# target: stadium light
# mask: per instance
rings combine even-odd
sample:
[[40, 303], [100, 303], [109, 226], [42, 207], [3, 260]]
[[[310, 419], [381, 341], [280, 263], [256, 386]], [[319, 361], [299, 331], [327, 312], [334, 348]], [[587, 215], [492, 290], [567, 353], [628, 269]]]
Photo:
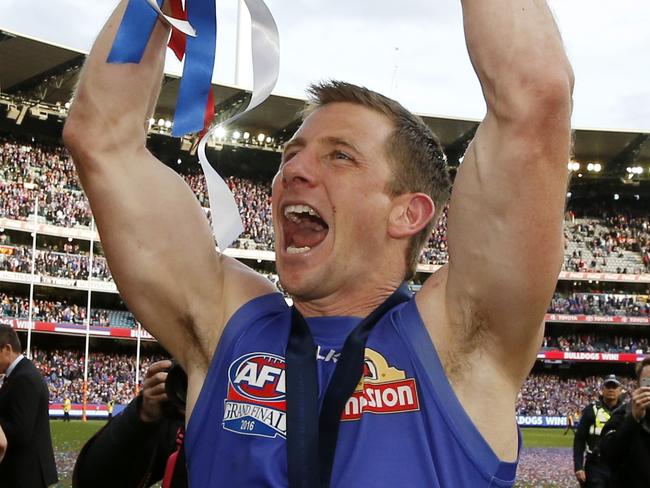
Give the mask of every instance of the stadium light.
[[264, 142], [265, 138], [266, 140], [266, 135], [263, 133], [259, 133], [257, 137], [257, 141], [260, 143]]
[[244, 140], [248, 140], [250, 137], [250, 133], [248, 132], [244, 132], [243, 134], [243, 138]]
[[158, 120], [157, 124], [159, 127], [163, 127], [165, 124], [165, 120], [161, 118], [159, 119]]
[[179, 165], [183, 162], [182, 161], [179, 157], [177, 160], [177, 164]]
[[269, 144], [272, 142], [272, 138], [269, 136], [267, 137], [266, 138], [266, 143]]
[[69, 101], [65, 103], [64, 106], [67, 111], [69, 109], [71, 105]]
[[566, 198], [571, 198], [572, 194], [572, 192], [567, 192], [566, 196], [568, 197]]
[[614, 200], [619, 200], [620, 197], [619, 194], [617, 194], [617, 193], [613, 195]]
[[215, 138], [222, 139], [226, 136], [227, 133], [226, 129], [220, 126], [216, 128], [214, 133], [215, 137]]
[[593, 171], [598, 173], [599, 172], [602, 170], [602, 165], [600, 163], [596, 163], [595, 162]]
[[169, 129], [172, 127], [172, 122], [170, 120], [166, 120], [165, 122], [165, 126], [168, 130]]
[[232, 138], [235, 140], [239, 140], [241, 137], [241, 133], [238, 131], [234, 131], [232, 135]]
[[156, 122], [157, 121], [153, 118], [150, 118], [149, 121], [149, 126], [151, 126], [155, 124]]

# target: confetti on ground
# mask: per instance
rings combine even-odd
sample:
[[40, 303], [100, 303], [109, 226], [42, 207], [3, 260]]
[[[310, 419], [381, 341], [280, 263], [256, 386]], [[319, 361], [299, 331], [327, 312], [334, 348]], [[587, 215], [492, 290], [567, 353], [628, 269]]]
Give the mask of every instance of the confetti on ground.
[[572, 458], [572, 450], [569, 448], [527, 448], [522, 450], [520, 461], [517, 472], [517, 479], [515, 487], [520, 488], [576, 488], [578, 485], [573, 471]]

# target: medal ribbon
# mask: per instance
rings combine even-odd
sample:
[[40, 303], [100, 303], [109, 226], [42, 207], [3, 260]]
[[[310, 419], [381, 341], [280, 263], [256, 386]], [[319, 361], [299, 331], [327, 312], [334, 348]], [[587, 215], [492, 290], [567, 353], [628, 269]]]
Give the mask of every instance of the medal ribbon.
[[[108, 57], [108, 63], [139, 63], [158, 17], [173, 28], [169, 45], [179, 60], [185, 59], [179, 90], [172, 131], [172, 136], [180, 136], [194, 132], [203, 132], [198, 148], [199, 160], [205, 176], [212, 217], [212, 227], [219, 248], [224, 251], [244, 229], [236, 202], [227, 185], [210, 164], [205, 153], [207, 141], [218, 126], [207, 129], [214, 116], [214, 97], [211, 87], [215, 58], [217, 24], [215, 0], [186, 0], [184, 9], [181, 0], [171, 0], [172, 16], [167, 16], [160, 10], [163, 0], [130, 0]], [[248, 105], [244, 110], [223, 122], [221, 126], [231, 123], [259, 105], [270, 95], [279, 75], [279, 38], [277, 26], [268, 8], [262, 0], [244, 0], [251, 16], [252, 32], [253, 92]]]

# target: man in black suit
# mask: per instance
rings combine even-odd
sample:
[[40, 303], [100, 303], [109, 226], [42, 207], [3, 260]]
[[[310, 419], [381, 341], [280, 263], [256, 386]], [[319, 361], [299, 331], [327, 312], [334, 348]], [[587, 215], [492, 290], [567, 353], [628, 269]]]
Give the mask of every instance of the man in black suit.
[[0, 428], [6, 438], [6, 451], [3, 459], [0, 463], [0, 488], [44, 488], [58, 481], [49, 424], [48, 407], [48, 390], [42, 376], [32, 362], [21, 354], [21, 345], [17, 335], [11, 327], [0, 324], [0, 373], [4, 373], [5, 377], [0, 392]]

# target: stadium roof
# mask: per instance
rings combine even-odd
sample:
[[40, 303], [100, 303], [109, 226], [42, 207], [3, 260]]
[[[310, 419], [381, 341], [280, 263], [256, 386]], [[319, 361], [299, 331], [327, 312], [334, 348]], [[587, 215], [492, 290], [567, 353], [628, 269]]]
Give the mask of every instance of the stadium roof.
[[[9, 107], [10, 100], [22, 103], [26, 101], [32, 106], [35, 102], [55, 107], [59, 105], [61, 113], [65, 113], [63, 106], [70, 100], [85, 54], [70, 49], [0, 30], [0, 101]], [[575, 133], [575, 159], [583, 163], [598, 162], [604, 166], [603, 176], [625, 176], [626, 167], [644, 165], [644, 176], [650, 173], [650, 148], [650, 133], [628, 131], [577, 129]], [[273, 137], [278, 141], [286, 140], [298, 126], [297, 114], [304, 100], [273, 95], [261, 106], [238, 122], [238, 127], [254, 134], [262, 132]], [[452, 164], [462, 155], [477, 126], [479, 121], [423, 115], [424, 120], [440, 138]], [[239, 109], [251, 94], [236, 87], [221, 85], [213, 86], [218, 117], [224, 118]], [[156, 118], [172, 119], [179, 83], [178, 77], [166, 76], [156, 110]]]

